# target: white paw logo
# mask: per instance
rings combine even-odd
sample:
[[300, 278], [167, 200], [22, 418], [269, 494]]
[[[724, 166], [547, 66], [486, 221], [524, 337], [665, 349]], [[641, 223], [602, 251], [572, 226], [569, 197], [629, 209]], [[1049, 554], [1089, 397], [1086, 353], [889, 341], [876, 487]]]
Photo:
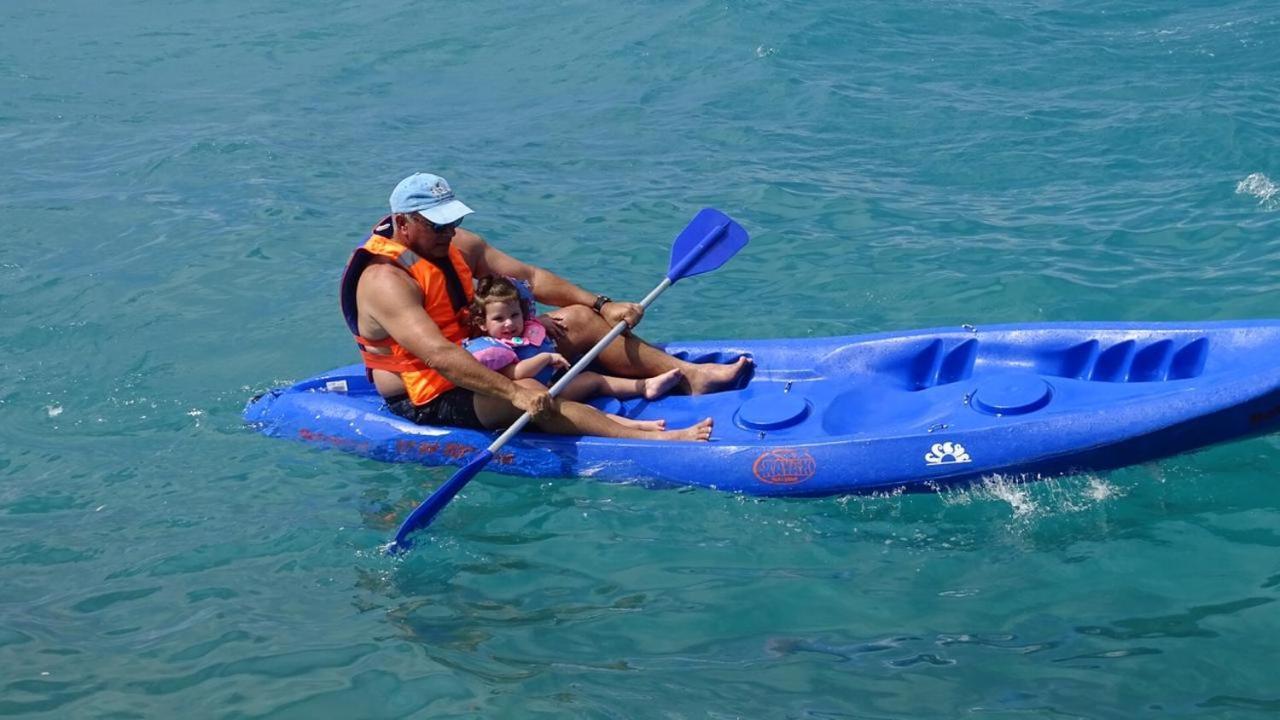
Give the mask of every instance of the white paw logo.
[[923, 455], [927, 465], [935, 465], [969, 463], [971, 459], [964, 446], [958, 443], [945, 442], [934, 444], [929, 452]]

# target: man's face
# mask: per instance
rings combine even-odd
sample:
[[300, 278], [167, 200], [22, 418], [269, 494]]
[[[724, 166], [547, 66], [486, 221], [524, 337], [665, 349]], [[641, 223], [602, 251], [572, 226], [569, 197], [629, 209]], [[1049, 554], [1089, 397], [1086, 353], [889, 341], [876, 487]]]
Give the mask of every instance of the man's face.
[[404, 220], [401, 228], [406, 244], [425, 254], [442, 256], [447, 254], [449, 246], [459, 222], [442, 225], [433, 223], [419, 213], [414, 212], [401, 215]]

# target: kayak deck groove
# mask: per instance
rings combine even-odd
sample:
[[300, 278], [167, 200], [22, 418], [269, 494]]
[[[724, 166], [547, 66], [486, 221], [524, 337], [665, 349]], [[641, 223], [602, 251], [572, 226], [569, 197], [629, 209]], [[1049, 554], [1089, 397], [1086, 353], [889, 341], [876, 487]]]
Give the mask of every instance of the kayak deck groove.
[[[535, 477], [585, 477], [658, 486], [689, 485], [757, 495], [811, 496], [896, 490], [936, 490], [996, 474], [1039, 477], [1120, 467], [1274, 430], [1280, 417], [1280, 320], [1188, 323], [1048, 323], [936, 329], [842, 337], [669, 344], [666, 351], [689, 361], [728, 363], [745, 354], [754, 358], [754, 371], [735, 388], [708, 395], [592, 401], [596, 407], [635, 419], [666, 419], [669, 427], [680, 427], [710, 416], [716, 421], [711, 443], [671, 442], [546, 435], [527, 431], [513, 439], [493, 460], [491, 471]], [[253, 398], [245, 409], [245, 420], [262, 433], [330, 447], [385, 461], [459, 466], [492, 441], [492, 432], [415, 425], [389, 413], [359, 365], [350, 365]]]

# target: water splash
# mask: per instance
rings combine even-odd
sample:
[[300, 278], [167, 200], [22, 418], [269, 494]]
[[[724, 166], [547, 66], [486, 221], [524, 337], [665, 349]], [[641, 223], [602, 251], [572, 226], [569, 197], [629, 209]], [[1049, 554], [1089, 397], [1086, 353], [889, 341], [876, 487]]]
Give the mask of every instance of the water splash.
[[1118, 495], [1118, 490], [1104, 480], [1098, 477], [1090, 477], [1088, 483], [1086, 490], [1086, 496], [1091, 500], [1098, 502], [1104, 501], [1114, 496]]
[[1268, 210], [1274, 210], [1280, 207], [1280, 188], [1263, 173], [1252, 173], [1238, 183], [1236, 187], [1236, 193], [1252, 195], [1258, 199], [1258, 204]]
[[942, 490], [939, 494], [947, 506], [969, 505], [977, 501], [997, 501], [1008, 505], [1012, 513], [1012, 520], [1025, 521], [1044, 516], [1050, 516], [1084, 511], [1113, 498], [1123, 495], [1122, 491], [1102, 477], [1094, 475], [1059, 478], [1034, 479], [1023, 476], [1009, 476], [997, 474], [986, 477], [972, 486]]
[[1025, 518], [1034, 514], [1040, 509], [1025, 484], [1003, 476], [997, 475], [985, 479], [979, 487], [984, 492], [993, 498], [1007, 503], [1011, 508], [1014, 518]]

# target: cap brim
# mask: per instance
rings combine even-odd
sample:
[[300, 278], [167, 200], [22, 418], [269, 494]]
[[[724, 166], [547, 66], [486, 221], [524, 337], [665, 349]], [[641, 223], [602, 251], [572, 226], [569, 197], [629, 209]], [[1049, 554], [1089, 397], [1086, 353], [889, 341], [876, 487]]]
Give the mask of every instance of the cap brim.
[[458, 200], [453, 200], [431, 208], [417, 211], [433, 223], [442, 225], [452, 223], [474, 212], [473, 210]]

